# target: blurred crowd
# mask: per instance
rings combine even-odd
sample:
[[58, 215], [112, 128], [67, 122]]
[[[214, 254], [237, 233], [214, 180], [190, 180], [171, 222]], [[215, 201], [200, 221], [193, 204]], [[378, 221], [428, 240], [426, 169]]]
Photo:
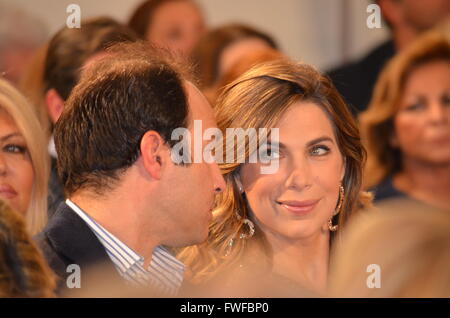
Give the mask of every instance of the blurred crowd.
[[[36, 18], [0, 2], [0, 297], [158, 297], [450, 297], [450, 0], [377, 0], [389, 32], [389, 39], [358, 60], [325, 72], [287, 57], [274, 37], [248, 24], [233, 23], [210, 28], [199, 5], [193, 0], [146, 0], [137, 6], [125, 24], [105, 15], [82, 20], [80, 28], [63, 27], [47, 39], [45, 28]], [[279, 128], [279, 146], [269, 145], [270, 160], [280, 160], [278, 172], [265, 175], [259, 171], [265, 163], [250, 163], [249, 141], [224, 146], [237, 153], [242, 146], [244, 161], [177, 164], [170, 162], [171, 135], [178, 126], [193, 129], [196, 120], [202, 120], [204, 130], [215, 127], [224, 133], [230, 128]], [[81, 288], [68, 288], [68, 281], [75, 278], [67, 269], [70, 264], [81, 265]]]

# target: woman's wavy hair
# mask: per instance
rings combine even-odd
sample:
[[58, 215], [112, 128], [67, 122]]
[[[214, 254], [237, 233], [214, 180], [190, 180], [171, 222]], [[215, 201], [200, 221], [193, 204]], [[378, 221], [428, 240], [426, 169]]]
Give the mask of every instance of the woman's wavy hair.
[[434, 32], [430, 32], [420, 38], [410, 46], [389, 61], [378, 78], [371, 101], [367, 110], [360, 114], [359, 119], [362, 138], [365, 146], [368, 152], [368, 156], [365, 174], [365, 186], [368, 188], [375, 186], [385, 178], [399, 172], [402, 168], [402, 163], [401, 150], [391, 145], [390, 140], [394, 132], [394, 118], [398, 112], [398, 108], [403, 92], [405, 83], [412, 71], [418, 67], [427, 63], [438, 60], [442, 60], [450, 62], [450, 40], [440, 33]]
[[37, 247], [26, 229], [26, 225], [23, 218], [18, 212], [14, 211], [2, 201], [0, 201], [0, 297], [54, 297], [54, 291], [56, 287], [56, 275], [51, 271], [42, 254]]
[[[366, 153], [361, 143], [358, 128], [347, 106], [329, 79], [321, 74], [312, 67], [305, 64], [298, 64], [286, 59], [279, 59], [274, 61], [258, 64], [226, 87], [218, 100], [215, 111], [219, 127], [225, 135], [226, 128], [237, 127], [244, 129], [253, 128], [273, 128], [293, 103], [299, 101], [312, 102], [320, 106], [331, 121], [340, 151], [345, 161], [345, 174], [342, 185], [345, 189], [345, 196], [340, 213], [334, 217], [334, 224], [338, 223], [341, 231], [349, 218], [360, 209], [370, 203], [370, 194], [361, 191], [364, 164], [366, 157]], [[256, 227], [255, 235], [249, 240], [239, 239], [240, 234], [248, 233], [247, 225], [243, 224], [241, 218], [251, 218], [245, 196], [239, 192], [235, 177], [242, 163], [223, 163], [219, 165], [226, 183], [224, 191], [217, 197], [209, 237], [205, 243], [184, 249], [178, 256], [187, 264], [192, 274], [191, 281], [195, 283], [205, 282], [220, 270], [227, 269], [239, 262], [249, 244], [255, 244], [266, 258], [270, 266], [271, 252], [263, 233]], [[245, 147], [245, 157], [247, 163], [250, 153], [245, 144], [236, 146], [228, 145], [235, 154], [239, 147]], [[229, 250], [229, 241], [235, 238], [234, 245]], [[237, 218], [236, 213], [242, 217]]]

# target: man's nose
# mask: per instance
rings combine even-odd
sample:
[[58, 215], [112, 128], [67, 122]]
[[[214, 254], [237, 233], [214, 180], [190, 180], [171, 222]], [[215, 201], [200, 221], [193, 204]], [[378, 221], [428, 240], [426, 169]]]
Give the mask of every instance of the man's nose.
[[214, 188], [214, 192], [218, 194], [224, 191], [226, 184], [219, 167], [217, 163], [212, 163], [211, 166], [214, 183], [213, 182]]

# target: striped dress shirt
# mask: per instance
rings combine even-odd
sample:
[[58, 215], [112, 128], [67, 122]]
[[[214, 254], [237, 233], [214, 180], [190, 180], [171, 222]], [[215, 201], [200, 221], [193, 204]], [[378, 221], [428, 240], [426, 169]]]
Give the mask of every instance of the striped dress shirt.
[[153, 250], [151, 262], [147, 269], [144, 268], [144, 259], [116, 237], [104, 228], [81, 209], [67, 198], [66, 204], [85, 221], [104, 247], [108, 255], [114, 264], [120, 275], [126, 279], [129, 283], [140, 286], [150, 286], [163, 294], [170, 296], [176, 295], [182, 283], [185, 266], [172, 255], [171, 255], [167, 249], [162, 246], [158, 246]]

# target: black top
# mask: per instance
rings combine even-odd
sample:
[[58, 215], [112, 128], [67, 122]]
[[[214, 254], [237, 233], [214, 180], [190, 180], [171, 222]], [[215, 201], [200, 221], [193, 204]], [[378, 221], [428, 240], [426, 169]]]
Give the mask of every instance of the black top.
[[366, 56], [359, 61], [346, 64], [328, 72], [329, 75], [337, 89], [349, 105], [354, 115], [366, 109], [371, 99], [373, 87], [374, 87], [379, 74], [386, 62], [395, 55], [395, 49], [393, 41], [390, 40], [377, 47]]
[[394, 187], [392, 177], [387, 177], [380, 183], [369, 191], [373, 193], [374, 193], [374, 202], [378, 202], [385, 199], [398, 198], [403, 198], [407, 197], [407, 195]]

